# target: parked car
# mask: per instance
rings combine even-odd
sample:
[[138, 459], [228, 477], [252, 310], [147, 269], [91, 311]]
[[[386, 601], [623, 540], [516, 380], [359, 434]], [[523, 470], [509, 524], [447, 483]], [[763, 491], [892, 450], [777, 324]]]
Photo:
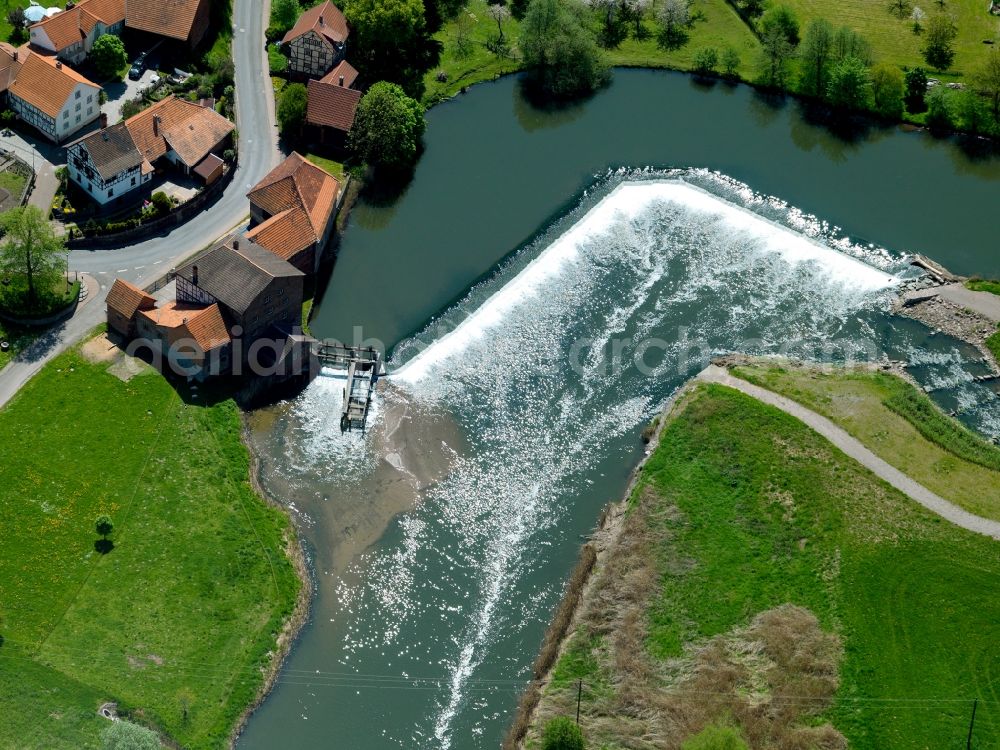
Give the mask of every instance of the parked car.
[[141, 53], [131, 67], [129, 73], [129, 78], [132, 80], [138, 80], [142, 75], [145, 69], [146, 65], [145, 66], [146, 53]]

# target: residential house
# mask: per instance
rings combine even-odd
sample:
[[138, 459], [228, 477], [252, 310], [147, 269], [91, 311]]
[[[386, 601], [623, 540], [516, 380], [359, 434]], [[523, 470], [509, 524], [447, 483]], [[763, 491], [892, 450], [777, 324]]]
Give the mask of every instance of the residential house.
[[317, 270], [334, 228], [340, 193], [340, 183], [329, 173], [294, 152], [247, 194], [251, 204], [251, 225], [246, 237], [306, 274]]
[[308, 103], [306, 117], [307, 127], [314, 131], [315, 139], [335, 149], [341, 149], [346, 143], [346, 137], [353, 124], [362, 93], [352, 87], [358, 76], [358, 71], [346, 61], [342, 61], [329, 73], [321, 79], [311, 79], [308, 83]]
[[219, 154], [231, 145], [231, 137], [235, 129], [234, 123], [210, 109], [184, 99], [169, 96], [126, 121], [126, 125], [140, 153], [152, 165], [162, 158], [179, 167], [187, 174], [196, 169], [201, 162], [213, 154]]
[[204, 305], [192, 305], [172, 300], [161, 307], [139, 310], [136, 316], [136, 330], [138, 335], [147, 341], [151, 349], [161, 357], [167, 357], [175, 372], [201, 380], [211, 375], [228, 374], [231, 370], [232, 340], [218, 304]]
[[37, 50], [57, 56], [61, 60], [76, 66], [85, 60], [97, 38], [104, 34], [121, 35], [125, 25], [126, 9], [126, 0], [81, 0], [72, 7], [32, 25], [29, 29], [31, 45]]
[[346, 18], [337, 6], [330, 2], [324, 2], [302, 13], [294, 27], [285, 36], [281, 42], [287, 46], [289, 57], [289, 73], [311, 78], [322, 77], [344, 58], [348, 36], [350, 32]]
[[265, 336], [278, 336], [290, 333], [301, 326], [302, 307], [304, 292], [304, 274], [269, 251], [245, 239], [236, 239], [212, 249], [176, 272], [176, 299], [178, 304], [190, 306], [218, 304], [233, 339], [241, 338], [249, 344]]
[[67, 148], [67, 168], [70, 179], [101, 205], [106, 204], [150, 182], [154, 171], [152, 165], [141, 155], [127, 126], [123, 122], [88, 135], [70, 144]]
[[28, 51], [28, 49], [15, 50], [15, 62], [21, 66], [14, 74], [14, 79], [8, 88], [9, 106], [21, 119], [34, 127], [51, 140], [60, 143], [77, 131], [100, 118], [99, 96], [102, 89], [57, 59]]
[[116, 332], [127, 339], [133, 338], [136, 334], [136, 316], [139, 311], [152, 310], [156, 304], [156, 300], [141, 289], [121, 279], [115, 279], [106, 299], [107, 311], [107, 319], [109, 330]]
[[153, 34], [184, 43], [192, 50], [197, 47], [205, 37], [210, 25], [210, 0], [125, 0], [125, 24], [127, 28]]
[[155, 167], [159, 164], [172, 164], [187, 174], [196, 174], [209, 185], [222, 175], [225, 163], [219, 154], [231, 145], [235, 125], [211, 109], [171, 96], [127, 120], [77, 140], [68, 146], [68, 169], [70, 178], [97, 201], [106, 204], [144, 186], [151, 181]]
[[10, 87], [13, 83], [21, 67], [21, 52], [8, 43], [0, 42], [0, 97], [5, 97]]

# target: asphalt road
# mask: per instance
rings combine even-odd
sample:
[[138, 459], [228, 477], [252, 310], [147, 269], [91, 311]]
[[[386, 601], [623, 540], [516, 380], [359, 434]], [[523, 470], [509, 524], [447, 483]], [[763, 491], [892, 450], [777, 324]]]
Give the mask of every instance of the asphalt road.
[[100, 282], [100, 293], [72, 318], [49, 332], [0, 372], [0, 406], [6, 404], [19, 388], [47, 362], [78, 340], [105, 319], [105, 300], [108, 290], [117, 276], [143, 287], [244, 222], [249, 216], [248, 189], [278, 164], [281, 158], [274, 114], [274, 101], [265, 51], [265, 31], [270, 12], [270, 0], [235, 0], [233, 17], [236, 99], [239, 136], [239, 164], [233, 181], [219, 200], [200, 215], [166, 235], [125, 247], [99, 250], [73, 250], [69, 256], [69, 269], [89, 273]]

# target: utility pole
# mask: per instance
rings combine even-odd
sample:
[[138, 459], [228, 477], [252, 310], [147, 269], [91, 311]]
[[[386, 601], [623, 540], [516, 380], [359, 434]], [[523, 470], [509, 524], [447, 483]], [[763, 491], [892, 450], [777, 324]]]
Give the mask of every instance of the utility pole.
[[[582, 678], [578, 682], [578, 698], [577, 702], [576, 723], [578, 727], [580, 723], [580, 715], [582, 695]], [[970, 738], [971, 736], [971, 727], [970, 729]]]
[[974, 699], [968, 734], [966, 749], [971, 750], [972, 744], [973, 731], [977, 708], [978, 702], [978, 698]]

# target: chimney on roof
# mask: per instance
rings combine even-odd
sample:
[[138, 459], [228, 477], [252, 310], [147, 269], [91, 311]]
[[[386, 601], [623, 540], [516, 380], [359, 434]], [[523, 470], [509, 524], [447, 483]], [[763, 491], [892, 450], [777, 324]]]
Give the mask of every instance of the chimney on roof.
[[339, 78], [339, 84], [341, 87], [345, 85], [344, 84], [345, 79], [344, 75], [340, 75]]
[[233, 249], [238, 251], [239, 249], [239, 239], [234, 239], [233, 242]]
[[19, 57], [19, 51], [15, 49], [13, 52], [13, 59], [14, 61], [18, 61]]
[[154, 136], [159, 136], [159, 133], [161, 121], [161, 117], [158, 115], [154, 115], [153, 120], [153, 130]]
[[323, 14], [322, 16], [321, 14], [319, 18], [319, 23], [321, 26], [325, 25], [324, 18]]
[[108, 127], [108, 117], [107, 113], [102, 112], [100, 116], [100, 126], [103, 130]]
[[195, 264], [192, 268], [192, 277], [191, 281], [194, 286], [197, 286], [199, 278], [198, 273], [198, 266]]
[[57, 60], [55, 65], [57, 69], [61, 70], [63, 66], [62, 62]]

